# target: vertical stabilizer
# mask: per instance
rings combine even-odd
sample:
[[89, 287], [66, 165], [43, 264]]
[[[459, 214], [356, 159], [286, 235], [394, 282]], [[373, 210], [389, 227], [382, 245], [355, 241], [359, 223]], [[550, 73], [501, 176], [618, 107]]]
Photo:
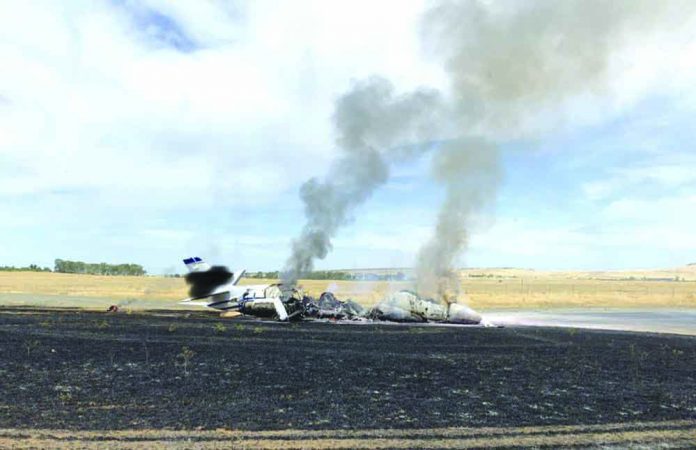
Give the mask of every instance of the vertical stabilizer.
[[191, 272], [196, 272], [205, 271], [210, 269], [210, 265], [206, 263], [199, 257], [191, 257], [183, 260], [183, 261], [190, 273]]

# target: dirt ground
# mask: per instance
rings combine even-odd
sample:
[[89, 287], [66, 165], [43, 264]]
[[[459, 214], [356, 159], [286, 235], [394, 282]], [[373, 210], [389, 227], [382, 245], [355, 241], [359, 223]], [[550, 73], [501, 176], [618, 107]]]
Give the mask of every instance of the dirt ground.
[[95, 448], [133, 446], [225, 447], [230, 444], [252, 448], [418, 448], [436, 448], [527, 445], [550, 446], [603, 444], [624, 447], [633, 442], [680, 446], [696, 443], [696, 337], [569, 329], [509, 327], [505, 328], [410, 326], [384, 324], [278, 323], [249, 320], [225, 321], [207, 313], [163, 312], [144, 314], [115, 314], [2, 308], [0, 320], [0, 446], [56, 447], [76, 445]]

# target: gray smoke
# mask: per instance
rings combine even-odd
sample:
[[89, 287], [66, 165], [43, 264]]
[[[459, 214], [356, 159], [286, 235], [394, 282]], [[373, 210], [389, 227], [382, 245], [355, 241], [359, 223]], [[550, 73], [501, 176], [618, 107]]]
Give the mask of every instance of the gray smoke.
[[696, 5], [688, 1], [620, 0], [545, 0], [525, 1], [517, 0], [485, 1], [441, 1], [424, 15], [422, 33], [425, 50], [441, 60], [450, 78], [453, 101], [464, 122], [465, 134], [470, 134], [474, 128], [499, 139], [517, 135], [531, 117], [545, 114], [555, 116], [564, 112], [565, 102], [581, 96], [595, 97], [609, 94], [609, 74], [613, 56], [627, 44], [660, 28], [668, 27], [675, 17], [688, 11], [693, 15]]
[[455, 270], [457, 258], [468, 243], [468, 230], [472, 214], [493, 200], [501, 176], [498, 159], [498, 150], [496, 146], [482, 139], [471, 138], [448, 142], [441, 147], [433, 157], [432, 172], [434, 179], [445, 187], [446, 195], [439, 212], [433, 236], [421, 249], [418, 255], [416, 269], [417, 291], [443, 299], [458, 292], [459, 280]]
[[[464, 136], [483, 134], [499, 141], [523, 134], [535, 136], [543, 132], [544, 126], [534, 125], [534, 119], [545, 118], [557, 124], [562, 119], [566, 103], [581, 96], [610, 95], [609, 82], [612, 55], [634, 37], [649, 32], [659, 23], [665, 23], [671, 13], [668, 3], [638, 0], [580, 0], [515, 2], [444, 1], [429, 11], [424, 18], [423, 33], [427, 47], [442, 59], [450, 78], [453, 107]], [[420, 250], [416, 264], [417, 286], [420, 292], [446, 299], [458, 290], [457, 260], [468, 244], [468, 231], [472, 215], [494, 199], [500, 176], [496, 145], [480, 140], [461, 140], [444, 146], [434, 158], [433, 177], [445, 187], [446, 193], [432, 238]]]
[[[557, 125], [569, 102], [580, 97], [598, 97], [609, 93], [608, 82], [613, 54], [635, 36], [648, 34], [659, 24], [666, 24], [685, 8], [693, 13], [695, 3], [645, 0], [543, 0], [528, 2], [514, 0], [497, 2], [461, 1], [441, 1], [425, 14], [423, 22], [423, 34], [426, 50], [441, 59], [450, 79], [450, 91], [446, 94], [425, 90], [398, 96], [387, 79], [374, 78], [358, 83], [337, 102], [334, 120], [341, 154], [324, 180], [310, 179], [301, 189], [307, 221], [299, 238], [295, 240], [286, 267], [286, 281], [294, 283], [300, 275], [312, 269], [314, 260], [324, 258], [331, 249], [331, 237], [350, 219], [352, 211], [388, 178], [390, 165], [422, 152], [428, 145], [402, 146], [409, 143], [448, 139], [435, 153], [432, 174], [447, 190], [433, 237], [420, 251], [417, 266], [419, 288], [432, 293], [444, 291], [438, 279], [456, 285], [455, 266], [468, 241], [467, 231], [473, 213], [494, 198], [500, 174], [496, 144], [522, 134], [540, 135], [545, 126], [531, 125], [540, 118], [553, 117], [551, 123]], [[489, 142], [473, 136], [485, 136]]]
[[400, 144], [416, 141], [421, 143], [438, 124], [442, 111], [443, 103], [437, 91], [425, 89], [402, 95], [396, 95], [392, 83], [382, 78], [374, 77], [355, 84], [351, 90], [338, 99], [334, 116], [338, 147], [341, 153], [323, 180], [312, 178], [301, 186], [300, 195], [304, 205], [306, 222], [299, 237], [292, 244], [292, 250], [284, 271], [284, 282], [294, 284], [301, 275], [312, 270], [315, 259], [324, 259], [332, 247], [331, 240], [339, 228], [351, 220], [354, 208], [364, 202], [376, 188], [387, 181], [389, 174], [389, 164], [396, 160], [401, 160], [414, 156], [427, 147], [418, 145], [404, 146]]

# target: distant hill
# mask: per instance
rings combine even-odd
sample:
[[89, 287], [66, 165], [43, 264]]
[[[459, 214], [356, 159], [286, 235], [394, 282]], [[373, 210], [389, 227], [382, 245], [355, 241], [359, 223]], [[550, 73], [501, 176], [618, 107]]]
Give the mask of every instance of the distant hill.
[[[594, 270], [538, 270], [527, 268], [501, 267], [485, 268], [465, 268], [459, 269], [460, 276], [465, 279], [470, 278], [537, 278], [619, 280], [671, 281], [696, 281], [696, 262], [681, 267], [661, 269]], [[334, 271], [350, 274], [355, 277], [368, 280], [374, 277], [396, 276], [401, 275], [399, 279], [411, 279], [414, 275], [414, 268], [378, 268], [344, 269]]]

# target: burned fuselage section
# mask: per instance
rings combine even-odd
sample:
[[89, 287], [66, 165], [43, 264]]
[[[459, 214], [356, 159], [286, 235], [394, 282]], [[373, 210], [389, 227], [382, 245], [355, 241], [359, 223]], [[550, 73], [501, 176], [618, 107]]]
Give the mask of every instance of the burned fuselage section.
[[[431, 322], [465, 324], [478, 324], [482, 323], [482, 317], [472, 309], [464, 305], [455, 303], [443, 304], [433, 299], [421, 297], [412, 291], [401, 291], [388, 295], [381, 301], [371, 308], [366, 308], [352, 300], [339, 300], [332, 292], [325, 292], [317, 299], [303, 294], [294, 289], [282, 299], [283, 306], [287, 309], [288, 320], [311, 320], [315, 319], [334, 320], [387, 321], [420, 323]], [[263, 311], [244, 308], [240, 312], [261, 317], [276, 317], [270, 307]]]
[[471, 308], [461, 304], [439, 302], [431, 298], [424, 298], [411, 291], [400, 291], [387, 296], [370, 310], [369, 317], [374, 319], [404, 322], [442, 322], [466, 324], [479, 324], [483, 318]]
[[337, 299], [333, 293], [329, 292], [325, 292], [316, 300], [308, 296], [304, 296], [303, 301], [304, 312], [303, 317], [308, 318], [347, 320], [366, 317], [368, 312], [363, 306], [351, 300], [343, 301]]

